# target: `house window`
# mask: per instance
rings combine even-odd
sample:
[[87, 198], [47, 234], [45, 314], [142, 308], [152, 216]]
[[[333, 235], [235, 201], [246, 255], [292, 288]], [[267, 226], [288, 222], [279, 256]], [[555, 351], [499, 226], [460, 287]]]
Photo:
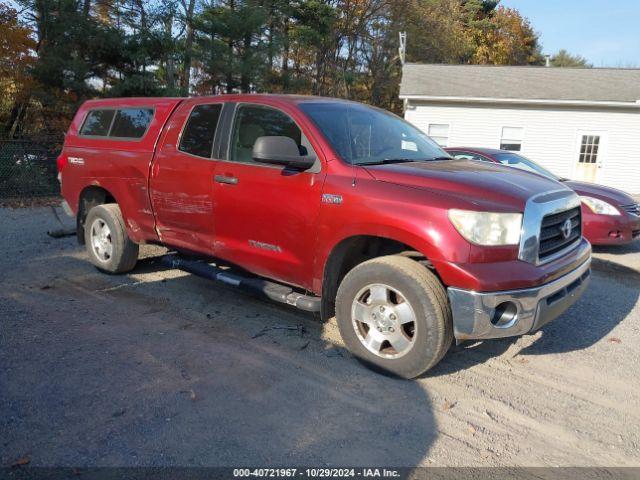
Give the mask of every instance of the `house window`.
[[522, 147], [522, 143], [524, 135], [524, 128], [520, 127], [503, 127], [501, 132], [500, 147], [501, 150], [517, 151], [521, 151]]
[[432, 138], [436, 143], [442, 147], [446, 147], [448, 145], [449, 129], [449, 124], [429, 124], [428, 129], [428, 136]]
[[580, 163], [592, 164], [597, 162], [597, 159], [600, 142], [600, 136], [596, 135], [583, 135], [582, 137], [581, 144], [579, 160]]

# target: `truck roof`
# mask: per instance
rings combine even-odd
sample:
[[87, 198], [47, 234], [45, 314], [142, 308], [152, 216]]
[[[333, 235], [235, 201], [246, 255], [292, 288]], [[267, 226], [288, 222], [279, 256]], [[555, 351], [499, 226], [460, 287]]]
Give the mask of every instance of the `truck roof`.
[[137, 106], [166, 105], [176, 104], [184, 100], [184, 98], [174, 97], [118, 97], [114, 98], [108, 98], [88, 100], [83, 104], [82, 108], [110, 107]]
[[350, 104], [355, 103], [348, 100], [314, 96], [300, 95], [270, 94], [227, 94], [221, 95], [194, 97], [123, 97], [88, 100], [82, 104], [68, 130], [65, 141], [65, 145], [81, 147], [101, 145], [105, 139], [101, 137], [80, 136], [79, 132], [90, 110], [101, 109], [151, 108], [155, 111], [153, 117], [146, 133], [140, 141], [131, 142], [126, 139], [109, 138], [108, 148], [126, 148], [131, 150], [148, 151], [154, 151], [156, 141], [165, 123], [175, 109], [183, 102], [189, 102], [194, 104], [211, 102], [252, 102], [268, 104], [275, 107], [313, 102], [325, 102]]
[[195, 99], [207, 101], [206, 99], [227, 101], [231, 102], [236, 101], [249, 101], [252, 99], [261, 99], [268, 98], [283, 103], [293, 104], [311, 102], [353, 103], [355, 103], [350, 100], [308, 95], [278, 94], [224, 94], [220, 95], [212, 95], [189, 97], [127, 97], [109, 98], [90, 100], [86, 101], [84, 105], [91, 108], [102, 107], [156, 105], [162, 105], [175, 104], [182, 101]]

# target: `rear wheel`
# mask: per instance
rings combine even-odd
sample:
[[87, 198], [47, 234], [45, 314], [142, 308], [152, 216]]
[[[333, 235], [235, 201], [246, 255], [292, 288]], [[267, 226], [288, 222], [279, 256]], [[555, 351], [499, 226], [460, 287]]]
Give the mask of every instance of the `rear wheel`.
[[420, 375], [439, 362], [452, 343], [452, 316], [444, 288], [436, 276], [423, 266], [410, 258], [399, 256], [388, 256], [373, 259], [358, 265], [346, 275], [339, 288], [336, 303], [336, 316], [341, 335], [346, 345], [356, 357], [368, 365], [405, 378], [412, 378]]
[[138, 258], [139, 246], [130, 240], [127, 234], [123, 218], [119, 206], [115, 204], [103, 204], [92, 208], [88, 213], [85, 223], [85, 243], [91, 262], [99, 269], [109, 273], [126, 273], [134, 268]]

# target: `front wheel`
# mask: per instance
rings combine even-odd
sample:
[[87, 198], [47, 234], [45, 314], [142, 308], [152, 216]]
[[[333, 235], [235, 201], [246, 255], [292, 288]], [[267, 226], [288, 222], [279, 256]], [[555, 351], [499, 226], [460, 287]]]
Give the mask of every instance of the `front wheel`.
[[400, 256], [387, 256], [372, 259], [357, 266], [346, 275], [339, 288], [336, 300], [336, 314], [338, 326], [344, 342], [351, 352], [367, 365], [406, 378], [417, 377], [438, 363], [450, 347], [453, 337], [451, 311], [444, 288], [436, 276], [425, 267], [412, 259]]
[[89, 212], [85, 222], [85, 243], [91, 262], [99, 269], [109, 273], [122, 273], [130, 271], [134, 268], [138, 258], [139, 246], [128, 237], [121, 211], [117, 204], [104, 204], [93, 207]]

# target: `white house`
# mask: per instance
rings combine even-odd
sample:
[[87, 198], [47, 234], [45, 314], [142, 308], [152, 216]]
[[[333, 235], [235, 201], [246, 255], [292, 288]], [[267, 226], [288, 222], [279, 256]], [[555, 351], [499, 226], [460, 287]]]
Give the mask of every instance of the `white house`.
[[399, 97], [405, 101], [405, 118], [444, 146], [500, 148], [518, 151], [562, 177], [599, 183], [621, 189], [634, 194], [640, 194], [640, 69], [564, 68], [454, 65], [431, 65], [405, 64]]

